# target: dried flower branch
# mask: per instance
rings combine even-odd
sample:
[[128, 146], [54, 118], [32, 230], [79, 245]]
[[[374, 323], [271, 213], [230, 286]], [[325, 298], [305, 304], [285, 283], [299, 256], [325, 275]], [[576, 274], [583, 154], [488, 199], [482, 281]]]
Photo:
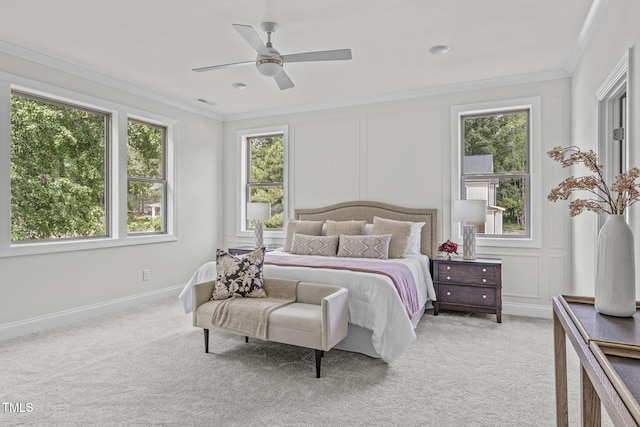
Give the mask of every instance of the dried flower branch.
[[640, 199], [639, 183], [635, 182], [640, 176], [640, 168], [634, 167], [626, 172], [617, 175], [610, 187], [605, 182], [603, 170], [604, 166], [598, 163], [597, 155], [591, 150], [584, 152], [575, 146], [563, 148], [558, 146], [547, 152], [549, 157], [558, 162], [564, 167], [568, 167], [578, 164], [582, 164], [595, 175], [576, 177], [571, 176], [562, 181], [559, 185], [551, 190], [547, 198], [551, 201], [566, 200], [576, 191], [583, 191], [591, 195], [586, 198], [578, 198], [571, 201], [569, 205], [571, 216], [575, 216], [585, 211], [591, 211], [596, 213], [623, 214], [626, 209]]

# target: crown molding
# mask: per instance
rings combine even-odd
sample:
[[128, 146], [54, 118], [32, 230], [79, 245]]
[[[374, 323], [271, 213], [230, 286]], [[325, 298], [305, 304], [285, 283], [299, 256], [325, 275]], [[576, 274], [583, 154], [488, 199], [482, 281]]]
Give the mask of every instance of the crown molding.
[[196, 106], [185, 103], [141, 87], [109, 76], [63, 60], [2, 40], [0, 40], [0, 52], [25, 60], [39, 64], [65, 73], [116, 89], [135, 95], [169, 106], [210, 118], [222, 121], [223, 117], [218, 114]]
[[398, 101], [409, 99], [442, 95], [514, 85], [561, 79], [571, 77], [565, 69], [557, 69], [543, 72], [518, 75], [439, 86], [417, 90], [406, 91], [352, 99], [338, 102], [308, 105], [290, 108], [275, 109], [244, 113], [224, 115], [222, 120], [225, 122], [250, 119], [318, 111], [350, 107], [379, 103]]
[[607, 5], [609, 0], [593, 0], [589, 11], [580, 32], [572, 53], [566, 66], [567, 71], [572, 76], [584, 53], [585, 48], [592, 37], [597, 24], [600, 20]]

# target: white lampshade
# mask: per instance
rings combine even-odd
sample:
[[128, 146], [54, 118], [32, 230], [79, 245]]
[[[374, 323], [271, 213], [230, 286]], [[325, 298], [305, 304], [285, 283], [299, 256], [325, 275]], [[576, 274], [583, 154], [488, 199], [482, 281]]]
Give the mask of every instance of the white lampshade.
[[484, 223], [486, 220], [486, 213], [487, 205], [485, 200], [454, 200], [452, 207], [452, 215], [453, 221], [465, 223]]
[[258, 221], [270, 219], [271, 217], [271, 207], [270, 203], [250, 202], [252, 203], [247, 203], [247, 219], [250, 220], [258, 220]]

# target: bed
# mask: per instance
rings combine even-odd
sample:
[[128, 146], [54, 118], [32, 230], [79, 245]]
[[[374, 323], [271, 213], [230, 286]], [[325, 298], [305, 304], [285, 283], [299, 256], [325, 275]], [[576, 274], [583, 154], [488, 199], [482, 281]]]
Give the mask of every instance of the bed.
[[[416, 338], [414, 330], [425, 310], [435, 299], [435, 292], [429, 268], [429, 258], [437, 254], [437, 209], [406, 208], [377, 202], [357, 201], [337, 204], [321, 208], [295, 210], [294, 219], [300, 221], [365, 221], [371, 225], [375, 217], [398, 221], [405, 221], [424, 224], [419, 232], [419, 240], [416, 244], [419, 252], [408, 254], [402, 259], [379, 260], [375, 259], [339, 258], [334, 261], [340, 266], [326, 266], [334, 257], [307, 255], [293, 255], [280, 249], [266, 253], [263, 272], [264, 277], [301, 280], [342, 286], [349, 290], [349, 331], [347, 337], [335, 347], [383, 359], [387, 363], [391, 363], [399, 358]], [[193, 284], [216, 279], [215, 262], [210, 262], [200, 267], [194, 274], [180, 296], [185, 312], [190, 312], [190, 288]], [[416, 287], [412, 297], [407, 297], [399, 287], [397, 278], [386, 272], [387, 268], [409, 270]], [[379, 263], [381, 271], [374, 271]], [[347, 262], [354, 267], [343, 267]]]

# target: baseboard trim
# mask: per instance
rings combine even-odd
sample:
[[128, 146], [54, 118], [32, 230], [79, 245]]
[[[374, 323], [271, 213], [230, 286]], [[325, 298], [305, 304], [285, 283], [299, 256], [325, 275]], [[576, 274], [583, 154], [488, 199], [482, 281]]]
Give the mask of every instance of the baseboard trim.
[[528, 317], [543, 318], [548, 319], [552, 319], [553, 310], [551, 306], [544, 306], [523, 304], [513, 303], [504, 303], [502, 313], [504, 314]]
[[167, 297], [175, 296], [176, 298], [185, 285], [178, 285], [157, 290], [86, 306], [16, 322], [7, 324], [0, 326], [0, 341], [11, 338], [45, 330], [117, 311], [134, 307], [144, 302], [148, 302]]

